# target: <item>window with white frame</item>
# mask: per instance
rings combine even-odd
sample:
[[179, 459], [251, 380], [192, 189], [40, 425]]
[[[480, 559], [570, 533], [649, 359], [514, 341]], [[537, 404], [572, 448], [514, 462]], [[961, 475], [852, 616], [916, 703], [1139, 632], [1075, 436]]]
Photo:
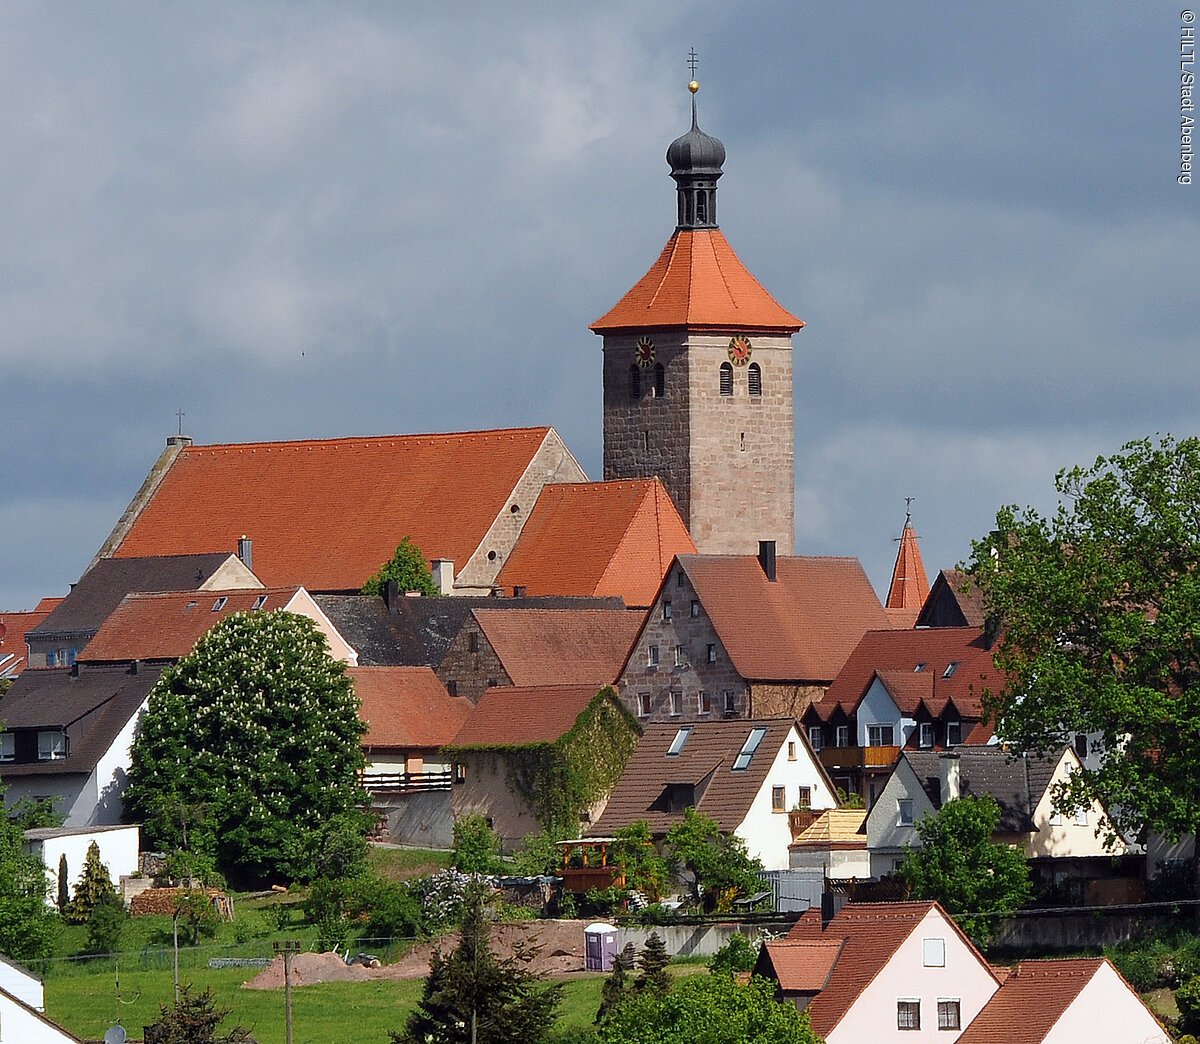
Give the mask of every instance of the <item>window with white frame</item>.
[[648, 666], [654, 667], [659, 665], [660, 661], [660, 657], [659, 646], [653, 644], [648, 647]]
[[785, 786], [772, 786], [771, 803], [772, 811], [777, 812], [781, 812], [786, 810]]
[[0, 762], [10, 762], [15, 760], [15, 734], [11, 732], [0, 733]]
[[1064, 825], [1064, 818], [1062, 813], [1056, 808], [1053, 807], [1049, 818], [1049, 825], [1055, 827]]
[[698, 714], [705, 715], [711, 714], [712, 710], [712, 705], [711, 694], [705, 690], [698, 693]]
[[875, 747], [890, 746], [894, 745], [894, 726], [890, 723], [874, 723], [868, 725], [867, 730], [868, 746]]
[[695, 618], [700, 616], [700, 604], [698, 600], [692, 600], [690, 603], [690, 615]]
[[798, 795], [796, 804], [798, 808], [807, 809], [811, 808], [812, 802], [812, 791], [811, 787], [805, 786], [798, 787]]
[[1076, 810], [1074, 817], [1074, 825], [1087, 827], [1088, 823], [1088, 811], [1086, 805]]
[[735, 692], [731, 690], [725, 690], [723, 694], [724, 714], [735, 714], [737, 710], [737, 705]]
[[672, 602], [669, 600], [664, 600], [662, 607], [662, 617], [664, 620], [668, 620], [672, 619], [673, 612], [672, 607]]
[[640, 717], [647, 717], [651, 714], [652, 706], [651, 693], [647, 692], [640, 692], [638, 695], [638, 713]]
[[677, 645], [674, 650], [675, 666], [687, 666], [689, 663], [686, 647], [681, 645]]
[[919, 726], [919, 746], [922, 748], [931, 748], [934, 743], [934, 728], [932, 722], [921, 722]]
[[787, 756], [789, 761], [795, 761], [797, 758], [797, 746], [795, 741], [788, 741], [787, 746]]
[[897, 800], [897, 824], [901, 826], [911, 826], [913, 823], [913, 801], [909, 798], [902, 798]]
[[65, 759], [67, 755], [67, 736], [62, 730], [48, 730], [38, 732], [38, 760], [58, 760]]
[[819, 752], [822, 748], [823, 733], [820, 725], [813, 725], [808, 727], [808, 736], [810, 744], [815, 752]]
[[849, 747], [849, 725], [838, 725], [835, 729], [835, 747]]
[[707, 646], [707, 662], [712, 664], [717, 662], [717, 658], [716, 645], [710, 642]]
[[681, 754], [692, 730], [691, 726], [686, 726], [679, 729], [676, 735], [668, 749], [667, 756], [677, 756]]
[[946, 723], [946, 747], [961, 745], [961, 722], [957, 721], [951, 721]]
[[939, 998], [937, 1002], [938, 1030], [961, 1030], [961, 1003], [959, 999], [947, 999]]
[[897, 999], [897, 1030], [920, 1030], [921, 1026], [920, 1019], [920, 999]]
[[683, 712], [683, 694], [679, 691], [672, 691], [670, 694], [670, 714], [673, 716], [680, 716]]
[[923, 967], [945, 967], [946, 961], [945, 939], [940, 938], [924, 938], [922, 944]]

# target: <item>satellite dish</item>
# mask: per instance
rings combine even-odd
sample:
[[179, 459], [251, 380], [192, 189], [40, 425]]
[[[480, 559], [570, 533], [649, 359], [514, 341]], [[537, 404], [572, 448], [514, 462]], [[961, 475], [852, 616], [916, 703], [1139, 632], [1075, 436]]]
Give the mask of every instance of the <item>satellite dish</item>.
[[127, 1037], [126, 1031], [120, 1024], [111, 1026], [104, 1034], [104, 1044], [125, 1044]]

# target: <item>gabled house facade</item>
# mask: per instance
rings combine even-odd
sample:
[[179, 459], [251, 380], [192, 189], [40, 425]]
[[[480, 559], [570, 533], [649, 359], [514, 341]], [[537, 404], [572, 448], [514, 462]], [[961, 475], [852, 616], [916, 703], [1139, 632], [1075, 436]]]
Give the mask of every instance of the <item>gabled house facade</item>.
[[646, 821], [653, 835], [662, 838], [690, 807], [714, 820], [722, 832], [735, 834], [745, 842], [750, 855], [761, 859], [766, 870], [785, 869], [789, 866], [788, 848], [793, 838], [791, 812], [812, 813], [838, 806], [833, 786], [792, 719], [759, 719], [647, 724], [602, 814], [588, 833], [601, 837], [639, 821]]
[[27, 639], [27, 633], [36, 630], [62, 600], [61, 598], [42, 598], [33, 611], [21, 612], [0, 611], [0, 680], [13, 680], [29, 665], [29, 653]]
[[679, 556], [667, 573], [620, 673], [619, 690], [628, 711], [644, 721], [701, 721], [728, 718], [796, 717], [811, 703], [820, 699], [865, 631], [888, 627], [887, 617], [856, 558], [776, 557], [773, 545], [764, 543], [758, 556], [718, 555]]
[[80, 1038], [62, 1028], [45, 1015], [43, 982], [26, 969], [0, 956], [0, 1042], [18, 1044], [79, 1044]]

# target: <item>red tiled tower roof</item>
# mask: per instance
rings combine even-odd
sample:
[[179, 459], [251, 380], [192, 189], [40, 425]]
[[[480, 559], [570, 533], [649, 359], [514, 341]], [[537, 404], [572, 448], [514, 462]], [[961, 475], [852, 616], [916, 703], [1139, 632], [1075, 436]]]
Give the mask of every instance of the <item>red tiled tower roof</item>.
[[630, 329], [674, 328], [767, 331], [792, 334], [805, 324], [777, 302], [742, 263], [718, 228], [676, 230], [653, 266], [613, 308], [589, 327], [598, 334]]
[[233, 550], [243, 534], [253, 539], [254, 573], [269, 587], [300, 584], [317, 591], [355, 590], [385, 562], [406, 535], [427, 559], [450, 559], [461, 570], [477, 549], [552, 429], [544, 428], [184, 447], [150, 500], [114, 552], [115, 558]]
[[695, 545], [660, 479], [633, 480], [548, 485], [543, 488], [514, 548], [496, 580], [501, 588], [524, 587], [528, 595], [621, 596], [629, 607], [650, 606], [660, 582], [675, 555], [695, 553]]
[[885, 607], [894, 624], [912, 627], [930, 592], [930, 587], [922, 559], [916, 534], [910, 521], [906, 519], [899, 546]]

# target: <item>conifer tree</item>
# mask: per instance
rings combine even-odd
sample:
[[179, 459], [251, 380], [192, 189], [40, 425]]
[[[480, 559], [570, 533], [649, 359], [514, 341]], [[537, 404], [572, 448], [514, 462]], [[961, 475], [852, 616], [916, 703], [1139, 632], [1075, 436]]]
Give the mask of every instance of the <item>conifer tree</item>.
[[637, 951], [632, 943], [627, 943], [620, 953], [614, 956], [612, 968], [610, 974], [603, 984], [601, 1002], [595, 1020], [600, 1025], [630, 993], [632, 986], [629, 975], [637, 965]]
[[218, 1036], [218, 1027], [229, 1013], [228, 1009], [217, 1009], [211, 988], [207, 988], [193, 997], [187, 984], [181, 987], [179, 1001], [172, 1007], [162, 1006], [158, 1020], [151, 1026], [147, 1027], [146, 1040], [164, 1044], [258, 1044], [248, 1030], [240, 1026]]
[[69, 902], [69, 876], [68, 865], [65, 853], [60, 855], [57, 873], [57, 890], [56, 905], [60, 914], [64, 914]]
[[72, 899], [67, 905], [64, 915], [65, 920], [73, 924], [84, 924], [88, 922], [95, 908], [104, 903], [119, 903], [107, 866], [101, 862], [98, 844], [94, 840], [89, 846], [80, 878], [76, 885]]
[[636, 985], [637, 992], [666, 993], [672, 986], [672, 977], [667, 969], [669, 958], [664, 941], [656, 932], [652, 932], [641, 953], [638, 961], [640, 972]]

